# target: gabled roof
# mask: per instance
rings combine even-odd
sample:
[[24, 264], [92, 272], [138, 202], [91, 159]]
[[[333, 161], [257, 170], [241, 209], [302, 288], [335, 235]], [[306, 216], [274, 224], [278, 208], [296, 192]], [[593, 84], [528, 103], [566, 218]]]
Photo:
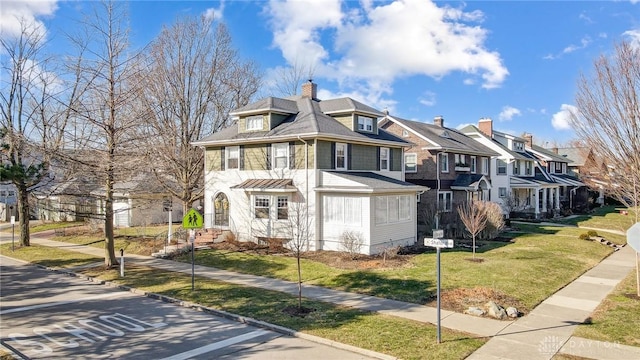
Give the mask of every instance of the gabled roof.
[[427, 148], [429, 149], [471, 154], [490, 156], [498, 156], [501, 155], [488, 147], [476, 141], [470, 141], [470, 138], [458, 130], [438, 126], [438, 125], [404, 119], [393, 116], [387, 115], [379, 122], [389, 121], [393, 122], [410, 131], [430, 144]]
[[489, 137], [481, 131], [474, 125], [468, 125], [460, 130], [462, 133], [471, 138], [483, 138], [490, 141], [495, 146], [502, 152], [507, 155], [517, 160], [532, 160], [531, 156], [524, 153], [513, 151], [509, 149], [505, 146], [496, 140]]
[[484, 175], [478, 174], [458, 174], [458, 175], [450, 187], [455, 190], [462, 190], [477, 191], [484, 188], [482, 187], [483, 183], [486, 189], [491, 189], [491, 185], [489, 180]]
[[542, 160], [560, 162], [570, 163], [573, 161], [565, 157], [555, 153], [554, 152], [536, 145], [527, 146], [527, 150], [532, 152], [534, 155]]
[[578, 166], [578, 167], [586, 165], [587, 156], [589, 151], [587, 148], [579, 147], [572, 147], [570, 148], [558, 148], [558, 155], [567, 159], [571, 161], [571, 166]]
[[230, 116], [237, 116], [243, 114], [270, 112], [289, 114], [294, 114], [298, 111], [296, 105], [295, 100], [271, 97], [268, 97], [255, 102], [230, 112]]
[[[269, 131], [255, 132], [239, 132], [237, 123], [200, 140], [196, 141], [192, 145], [201, 146], [252, 143], [262, 143], [272, 141], [284, 141], [295, 140], [299, 137], [310, 138], [323, 138], [375, 144], [384, 144], [394, 146], [405, 146], [409, 143], [398, 137], [383, 130], [379, 130], [378, 134], [353, 131], [336, 120], [323, 111], [323, 102], [304, 97], [298, 97], [294, 100], [283, 99], [288, 105], [295, 104], [295, 112], [291, 111], [289, 116], [280, 124]], [[344, 99], [328, 100], [329, 105], [324, 106], [338, 113], [353, 111], [349, 106], [355, 106], [356, 110], [376, 116], [384, 115], [376, 110], [351, 99]], [[240, 109], [245, 113], [252, 112], [245, 109], [258, 109], [262, 106], [248, 105]], [[238, 110], [234, 114], [239, 114]], [[257, 102], [263, 104], [263, 101]]]

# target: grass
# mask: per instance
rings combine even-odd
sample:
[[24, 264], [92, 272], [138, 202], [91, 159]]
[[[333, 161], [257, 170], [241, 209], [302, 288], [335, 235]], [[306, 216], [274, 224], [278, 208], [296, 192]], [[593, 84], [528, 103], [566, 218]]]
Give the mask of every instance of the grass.
[[635, 268], [599, 306], [593, 313], [590, 324], [580, 325], [573, 335], [590, 339], [633, 346], [640, 346], [640, 334], [638, 330], [640, 322], [640, 300], [637, 296], [636, 273]]
[[67, 268], [79, 266], [97, 262], [104, 262], [103, 258], [91, 256], [87, 254], [42, 246], [33, 244], [28, 247], [24, 247], [16, 246], [12, 252], [12, 244], [2, 244], [0, 247], [0, 254], [10, 257], [20, 259], [50, 267], [56, 267]]
[[[635, 223], [635, 218], [633, 210], [612, 206], [603, 206], [605, 207], [595, 208], [593, 214], [586, 215], [582, 215], [569, 219], [562, 219], [561, 223], [585, 227], [604, 229], [608, 229], [620, 231], [625, 231]], [[622, 215], [619, 210], [626, 210], [629, 215]]]
[[[485, 261], [478, 263], [467, 261], [472, 256], [469, 250], [442, 251], [441, 261], [443, 290], [462, 288], [486, 287], [504, 294], [516, 300], [526, 312], [556, 291], [595, 265], [612, 252], [611, 248], [593, 242], [577, 239], [584, 230], [575, 228], [531, 225], [530, 233], [518, 234], [511, 243], [485, 241], [475, 256]], [[435, 268], [436, 264], [435, 254], [431, 252], [414, 256], [408, 265], [400, 268], [356, 270], [345, 270], [333, 268], [318, 262], [302, 259], [303, 279], [305, 283], [337, 289], [415, 303], [424, 304], [435, 296], [436, 288]], [[233, 271], [276, 278], [297, 282], [295, 258], [286, 256], [270, 256], [212, 250], [196, 251], [196, 263]], [[611, 234], [611, 241], [624, 242], [624, 237]], [[178, 259], [190, 263], [190, 254]]]
[[[196, 303], [275, 324], [343, 343], [384, 353], [404, 359], [463, 359], [485, 343], [486, 339], [473, 337], [467, 334], [446, 329], [442, 330], [442, 344], [436, 344], [436, 329], [433, 325], [413, 321], [305, 299], [302, 305], [316, 310], [305, 317], [289, 316], [281, 310], [289, 306], [296, 306], [297, 297], [274, 291], [246, 287], [200, 277], [196, 277], [196, 291], [191, 292], [191, 279], [190, 275], [153, 269], [141, 266], [128, 266], [126, 278], [120, 278], [117, 270], [106, 270], [99, 268], [81, 270], [84, 274], [144, 290]], [[50, 266], [50, 260], [43, 256], [43, 250], [33, 245], [10, 254], [11, 256]], [[60, 262], [69, 265], [88, 260], [82, 254], [70, 251], [58, 250], [53, 254]], [[0, 250], [7, 251], [4, 245]]]
[[29, 229], [31, 233], [35, 233], [49, 230], [53, 230], [72, 227], [82, 226], [85, 222], [49, 222], [47, 223], [43, 223], [32, 226], [31, 225]]

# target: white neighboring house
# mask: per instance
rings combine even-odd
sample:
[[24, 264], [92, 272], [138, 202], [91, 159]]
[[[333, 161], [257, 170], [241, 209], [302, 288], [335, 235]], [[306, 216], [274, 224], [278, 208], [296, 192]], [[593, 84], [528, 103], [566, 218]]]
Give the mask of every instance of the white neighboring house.
[[15, 185], [9, 182], [0, 183], [0, 221], [10, 221], [11, 216], [16, 216], [17, 220], [17, 191]]
[[559, 211], [560, 207], [560, 186], [548, 173], [545, 168], [540, 167], [535, 157], [526, 151], [526, 140], [512, 135], [493, 130], [492, 119], [484, 118], [479, 120], [478, 126], [470, 125], [460, 130], [466, 135], [501, 154], [491, 159], [491, 180], [492, 184], [490, 200], [499, 203], [502, 207], [506, 216], [517, 214], [518, 216], [538, 218], [551, 215]]
[[286, 242], [292, 239], [305, 241], [304, 250], [344, 250], [343, 238], [349, 231], [362, 241], [357, 246], [360, 253], [373, 254], [391, 246], [411, 245], [417, 242], [416, 195], [428, 189], [404, 181], [403, 148], [409, 143], [377, 127], [377, 120], [384, 114], [349, 97], [318, 101], [316, 94], [317, 84], [309, 82], [302, 86], [302, 95], [288, 98], [266, 98], [238, 109], [230, 114], [235, 121], [233, 125], [193, 144], [205, 148], [205, 193], [204, 197], [205, 227], [232, 231], [239, 240], [256, 242], [275, 238]]

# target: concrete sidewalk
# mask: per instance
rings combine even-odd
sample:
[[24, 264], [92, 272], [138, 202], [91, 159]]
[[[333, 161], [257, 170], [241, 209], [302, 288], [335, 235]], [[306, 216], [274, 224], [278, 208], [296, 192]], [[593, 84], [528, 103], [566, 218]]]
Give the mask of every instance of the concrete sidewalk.
[[[613, 254], [571, 283], [548, 298], [525, 316], [515, 321], [502, 321], [457, 313], [445, 310], [441, 312], [443, 327], [491, 338], [487, 343], [467, 359], [550, 359], [558, 352], [599, 359], [640, 359], [640, 348], [570, 337], [576, 327], [587, 319], [604, 298], [635, 268], [635, 251], [627, 246]], [[303, 286], [303, 296], [322, 301], [434, 324], [437, 320], [436, 308], [308, 285]], [[297, 283], [270, 278], [237, 273], [203, 266], [195, 266], [195, 275], [231, 283], [297, 295]], [[125, 261], [160, 269], [191, 274], [191, 264], [139, 255], [125, 255]], [[48, 240], [46, 234], [33, 234], [32, 243], [76, 251], [102, 257], [104, 253], [103, 249]]]

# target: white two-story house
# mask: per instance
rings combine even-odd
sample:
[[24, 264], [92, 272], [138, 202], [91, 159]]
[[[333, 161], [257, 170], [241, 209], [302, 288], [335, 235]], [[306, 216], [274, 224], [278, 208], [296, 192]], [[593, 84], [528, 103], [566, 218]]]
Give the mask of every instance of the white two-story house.
[[539, 167], [535, 157], [526, 151], [526, 140], [522, 138], [494, 130], [492, 119], [484, 118], [478, 122], [478, 126], [470, 125], [460, 130], [466, 135], [499, 153], [501, 155], [491, 159], [491, 201], [500, 203], [506, 215], [512, 215], [538, 218], [552, 214], [560, 209], [559, 185], [548, 173], [544, 168]]
[[416, 220], [416, 195], [429, 189], [404, 181], [403, 149], [409, 143], [377, 127], [378, 119], [383, 113], [350, 98], [319, 100], [316, 95], [317, 85], [310, 81], [303, 85], [302, 95], [288, 98], [269, 97], [235, 110], [230, 114], [235, 121], [233, 125], [194, 143], [205, 149], [205, 227], [232, 231], [240, 241], [257, 241], [276, 238], [284, 240], [305, 238], [307, 250], [343, 250], [345, 236], [349, 234], [360, 239], [359, 252], [366, 254], [378, 253], [387, 247], [413, 244], [417, 241]]

